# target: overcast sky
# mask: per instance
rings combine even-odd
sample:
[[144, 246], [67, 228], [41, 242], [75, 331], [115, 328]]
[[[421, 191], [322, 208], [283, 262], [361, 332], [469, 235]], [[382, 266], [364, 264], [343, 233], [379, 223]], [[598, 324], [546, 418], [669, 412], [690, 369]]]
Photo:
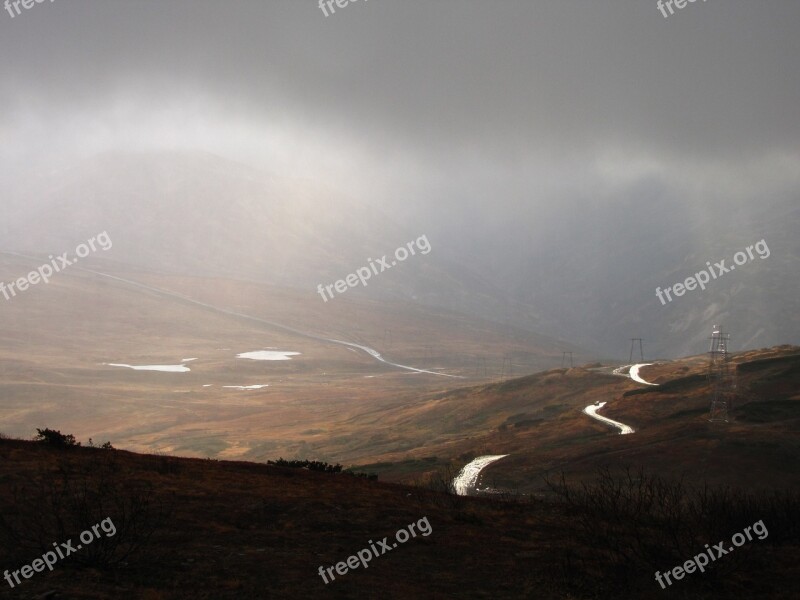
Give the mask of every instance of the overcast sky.
[[[38, 187], [30, 179], [106, 151], [200, 150], [236, 160], [280, 176], [311, 180], [336, 192], [318, 198], [328, 204], [345, 197], [386, 210], [415, 235], [429, 234], [438, 258], [453, 257], [494, 279], [498, 294], [542, 306], [542, 293], [549, 291], [554, 315], [575, 285], [590, 295], [599, 316], [619, 298], [623, 284], [635, 311], [656, 302], [648, 277], [706, 260], [764, 237], [775, 243], [792, 238], [788, 205], [800, 197], [800, 0], [713, 0], [693, 2], [664, 19], [654, 0], [357, 0], [325, 17], [316, 0], [57, 0], [37, 3], [13, 17], [0, 9], [0, 176], [5, 197], [29, 206], [58, 184], [57, 177]], [[778, 244], [770, 267], [792, 282], [791, 247]], [[13, 201], [0, 199], [0, 218], [15, 232]], [[755, 215], [772, 201], [782, 203], [763, 225], [752, 224]], [[661, 311], [658, 337], [674, 335], [673, 318]], [[587, 307], [578, 301], [559, 316], [569, 322]], [[353, 255], [375, 253], [353, 235]], [[84, 199], [55, 195], [50, 198], [65, 205]], [[782, 310], [771, 305], [765, 313], [778, 322]], [[292, 202], [291, 198], [264, 198], [265, 212], [273, 201]], [[698, 306], [695, 320], [712, 317]], [[641, 334], [632, 327], [617, 339]], [[791, 302], [770, 296], [761, 303]]]
[[14, 17], [0, 12], [0, 114], [1, 158], [5, 167], [46, 163], [113, 148], [201, 148], [285, 175], [318, 179], [351, 193], [390, 199], [394, 190], [426, 202], [436, 197], [444, 204], [480, 200], [469, 191], [504, 187], [507, 203], [521, 202], [532, 189], [543, 199], [575, 190], [626, 185], [644, 177], [689, 190], [729, 188], [732, 195], [797, 185], [800, 93], [800, 3], [795, 0], [715, 0], [690, 4], [666, 20], [650, 0], [491, 0], [358, 0], [326, 17], [314, 0], [207, 1], [203, 0], [60, 0], [38, 4]]

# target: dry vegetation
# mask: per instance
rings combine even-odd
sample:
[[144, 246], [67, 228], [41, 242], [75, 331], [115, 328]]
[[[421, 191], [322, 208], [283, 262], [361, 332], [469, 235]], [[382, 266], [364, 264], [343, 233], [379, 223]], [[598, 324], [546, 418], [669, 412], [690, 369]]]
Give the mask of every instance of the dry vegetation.
[[[606, 477], [584, 495], [556, 487], [561, 497], [544, 501], [527, 498], [464, 498], [423, 487], [409, 487], [330, 473], [246, 463], [142, 455], [83, 447], [65, 450], [32, 442], [1, 440], [0, 445], [0, 509], [17, 532], [34, 531], [44, 544], [75, 537], [89, 523], [108, 516], [123, 524], [125, 514], [142, 514], [138, 527], [129, 526], [127, 542], [136, 546], [129, 554], [113, 554], [88, 566], [74, 559], [59, 563], [53, 572], [36, 574], [16, 590], [0, 589], [0, 597], [29, 597], [55, 590], [60, 598], [119, 598], [186, 599], [335, 597], [437, 598], [657, 598], [661, 591], [653, 579], [652, 561], [664, 570], [696, 553], [695, 545], [727, 538], [742, 525], [763, 518], [771, 534], [765, 541], [753, 542], [703, 576], [690, 578], [671, 588], [681, 598], [790, 598], [786, 585], [797, 578], [797, 498], [787, 498], [784, 504], [734, 495], [706, 495], [698, 511], [672, 514], [655, 508], [666, 498], [688, 497], [675, 485], [655, 479]], [[433, 529], [431, 536], [417, 538], [326, 586], [317, 574], [318, 567], [331, 565], [426, 515]], [[16, 569], [40, 555], [39, 548], [22, 548], [5, 538], [0, 546], [0, 566]], [[88, 514], [73, 511], [70, 503], [54, 505], [51, 499], [61, 496], [63, 472], [68, 474], [72, 492], [85, 488], [91, 493], [77, 495]], [[38, 511], [47, 525], [28, 531], [25, 510]], [[73, 516], [62, 531], [54, 517]], [[657, 501], [634, 511], [643, 496]], [[675, 548], [671, 532], [681, 533], [681, 545]], [[632, 539], [651, 552], [639, 555]]]

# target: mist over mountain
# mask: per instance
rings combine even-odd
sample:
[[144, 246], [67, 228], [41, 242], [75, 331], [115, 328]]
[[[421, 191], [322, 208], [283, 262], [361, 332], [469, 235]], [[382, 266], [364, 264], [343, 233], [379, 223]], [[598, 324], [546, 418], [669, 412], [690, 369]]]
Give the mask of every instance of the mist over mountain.
[[[379, 300], [409, 300], [433, 307], [444, 308], [567, 340], [603, 356], [625, 356], [631, 337], [644, 337], [648, 357], [671, 357], [702, 351], [714, 323], [722, 321], [733, 331], [734, 347], [761, 347], [791, 342], [800, 337], [798, 275], [800, 204], [791, 192], [765, 201], [712, 199], [701, 212], [654, 182], [628, 186], [619, 198], [567, 198], [538, 217], [524, 208], [506, 203], [466, 206], [457, 219], [437, 213], [435, 205], [392, 210], [370, 199], [358, 200], [318, 182], [305, 179], [288, 179], [208, 153], [173, 152], [127, 153], [105, 153], [52, 172], [15, 180], [18, 189], [7, 197], [2, 227], [5, 249], [55, 255], [104, 230], [115, 240], [113, 252], [103, 257], [116, 263], [181, 275], [231, 277], [294, 288], [314, 297], [318, 284], [328, 285], [423, 235], [432, 247], [347, 294]], [[763, 239], [769, 252], [708, 283], [706, 290], [695, 289], [662, 305], [654, 291], [682, 281], [724, 258], [730, 266], [733, 254]]]

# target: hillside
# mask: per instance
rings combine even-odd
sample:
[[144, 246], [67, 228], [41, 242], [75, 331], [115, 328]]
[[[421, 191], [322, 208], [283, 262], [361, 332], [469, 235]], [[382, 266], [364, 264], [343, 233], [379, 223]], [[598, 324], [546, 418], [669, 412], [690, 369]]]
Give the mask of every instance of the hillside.
[[[33, 287], [3, 305], [0, 320], [5, 342], [0, 351], [0, 432], [28, 438], [41, 426], [52, 422], [84, 439], [90, 436], [112, 439], [118, 447], [136, 451], [162, 451], [186, 456], [264, 460], [280, 455], [290, 458], [322, 458], [342, 462], [368, 458], [385, 451], [369, 416], [376, 410], [396, 408], [425, 394], [518, 373], [534, 372], [560, 363], [562, 350], [575, 348], [551, 338], [411, 302], [380, 303], [358, 298], [339, 298], [328, 304], [292, 289], [229, 279], [165, 276], [111, 265], [100, 255], [58, 274], [49, 284]], [[389, 366], [358, 349], [322, 341], [324, 337], [370, 346], [394, 362], [461, 378], [422, 374]], [[34, 267], [36, 261], [0, 254], [0, 280], [8, 281]], [[270, 349], [301, 353], [281, 361], [260, 361], [237, 358], [237, 354]], [[109, 364], [148, 365], [185, 365], [189, 372], [135, 371]], [[135, 285], [82, 270], [82, 265], [130, 281]]]
[[[611, 368], [554, 369], [501, 383], [468, 387], [451, 392], [432, 394], [399, 411], [376, 413], [373, 422], [389, 425], [397, 440], [406, 432], [424, 432], [429, 442], [409, 453], [386, 453], [378, 463], [365, 465], [392, 480], [409, 482], [423, 474], [431, 474], [446, 467], [455, 472], [476, 455], [510, 454], [485, 470], [483, 480], [494, 487], [526, 493], [540, 493], [544, 488], [541, 476], [560, 470], [578, 479], [586, 479], [602, 465], [644, 465], [655, 471], [695, 483], [702, 481], [739, 486], [744, 472], [753, 489], [800, 487], [800, 442], [796, 433], [800, 427], [800, 355], [796, 346], [738, 352], [733, 357], [740, 392], [728, 423], [708, 423], [709, 387], [706, 379], [707, 357], [701, 355], [644, 367], [639, 373], [659, 386], [646, 386], [613, 374]], [[633, 427], [636, 433], [624, 436], [583, 414], [582, 409], [596, 402], [608, 402], [600, 414]]]
[[[529, 500], [516, 502], [448, 496], [438, 492], [337, 475], [247, 463], [138, 455], [122, 451], [86, 448], [58, 449], [31, 442], [0, 440], [0, 523], [9, 523], [16, 537], [0, 526], [0, 565], [13, 571], [43, 554], [53, 543], [71, 541], [92, 524], [111, 518], [116, 531], [58, 563], [52, 572], [36, 573], [13, 590], [4, 583], [0, 588], [2, 598], [104, 599], [108, 598], [177, 599], [224, 599], [324, 597], [339, 598], [563, 598], [662, 597], [649, 569], [628, 564], [625, 583], [610, 569], [605, 547], [588, 544], [570, 533], [579, 513], [561, 504]], [[756, 502], [746, 519], [765, 518], [772, 536], [744, 547], [735, 557], [680, 587], [681, 598], [791, 598], [784, 584], [796, 576], [799, 547], [782, 536], [779, 529], [792, 518]], [[385, 538], [415, 522], [419, 534], [371, 559], [366, 569], [357, 568], [325, 584], [318, 569], [332, 567]], [[659, 551], [657, 564], [667, 570], [677, 561], [665, 547]], [[117, 560], [130, 543], [142, 543], [139, 552]], [[722, 531], [737, 531], [725, 517], [720, 522]], [[96, 551], [95, 563], [79, 565]], [[104, 553], [116, 537], [121, 544]], [[701, 528], [694, 535], [715, 535]]]
[[[342, 473], [324, 473], [252, 463], [157, 456], [93, 448], [58, 448], [39, 443], [0, 438], [0, 564], [13, 570], [43, 554], [43, 549], [112, 516], [125, 536], [117, 547], [96, 541], [97, 554], [78, 555], [49, 573], [37, 574], [14, 590], [0, 586], [0, 597], [77, 598], [282, 598], [313, 597], [462, 598], [660, 598], [662, 593], [651, 573], [682, 563], [706, 545], [761, 521], [768, 532], [674, 589], [683, 598], [791, 598], [798, 575], [798, 447], [800, 354], [795, 346], [743, 352], [734, 357], [741, 397], [728, 424], [706, 422], [707, 394], [702, 355], [643, 368], [639, 374], [660, 386], [644, 386], [602, 367], [554, 369], [526, 377], [421, 396], [415, 404], [376, 407], [349, 423], [363, 432], [375, 425], [401, 447], [419, 439], [419, 449], [360, 469], [381, 473], [377, 482]], [[494, 489], [477, 497], [452, 496], [445, 489], [454, 470], [476, 454], [510, 453], [486, 469], [481, 486]], [[337, 566], [351, 555], [413, 523], [418, 533], [367, 564], [325, 583], [317, 569]], [[603, 414], [632, 425], [636, 433], [623, 436], [582, 414], [581, 406], [600, 399], [608, 402]], [[140, 542], [139, 551], [117, 561], [119, 554]], [[416, 487], [390, 483], [387, 479], [417, 482]], [[587, 497], [580, 496], [578, 483], [590, 486]], [[375, 450], [386, 445], [379, 438], [368, 445]], [[349, 451], [364, 454], [368, 448], [354, 445]], [[559, 487], [561, 472], [570, 488]]]

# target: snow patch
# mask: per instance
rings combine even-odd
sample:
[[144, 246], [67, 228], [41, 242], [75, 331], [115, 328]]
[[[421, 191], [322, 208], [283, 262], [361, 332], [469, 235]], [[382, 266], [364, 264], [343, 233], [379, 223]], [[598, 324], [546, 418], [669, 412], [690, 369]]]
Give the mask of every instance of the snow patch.
[[237, 358], [243, 358], [252, 360], [269, 361], [276, 361], [291, 360], [291, 356], [301, 355], [299, 352], [285, 351], [262, 350], [260, 351], [256, 351], [241, 353], [237, 355]]
[[191, 369], [182, 364], [180, 365], [135, 365], [112, 363], [102, 363], [107, 366], [128, 368], [133, 370], [142, 371], [178, 372], [189, 372]]

